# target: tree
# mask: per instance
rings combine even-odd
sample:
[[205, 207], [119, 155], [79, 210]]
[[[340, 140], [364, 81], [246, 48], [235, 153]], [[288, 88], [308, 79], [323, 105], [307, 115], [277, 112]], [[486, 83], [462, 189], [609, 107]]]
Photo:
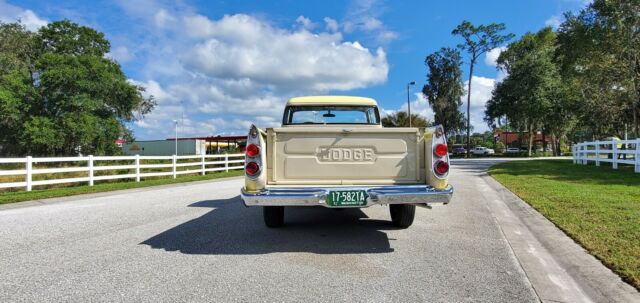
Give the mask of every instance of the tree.
[[549, 28], [545, 28], [537, 33], [527, 33], [519, 40], [510, 44], [506, 50], [501, 53], [497, 61], [498, 65], [508, 76], [496, 86], [492, 93], [492, 97], [487, 103], [485, 112], [487, 121], [491, 122], [503, 116], [507, 117], [511, 125], [528, 132], [529, 144], [529, 156], [531, 156], [534, 136], [536, 132], [546, 126], [557, 134], [566, 125], [563, 114], [569, 111], [566, 101], [565, 92], [558, 66], [554, 60], [556, 44], [556, 34]]
[[640, 136], [640, 32], [640, 2], [619, 0], [596, 0], [577, 14], [567, 13], [558, 33], [559, 46], [557, 56], [562, 68], [561, 72], [576, 99], [581, 103], [578, 110], [580, 127], [587, 127], [596, 138], [614, 135], [622, 136], [626, 125], [631, 125], [636, 136]]
[[460, 68], [461, 62], [461, 57], [459, 51], [449, 48], [443, 48], [426, 57], [425, 63], [429, 70], [427, 81], [422, 90], [423, 94], [428, 101], [435, 114], [434, 119], [436, 124], [442, 125], [447, 133], [455, 133], [463, 129], [464, 125], [464, 119], [460, 109], [462, 105], [461, 98], [464, 92], [462, 80], [462, 73]]
[[504, 23], [475, 26], [468, 21], [464, 21], [452, 31], [452, 35], [458, 35], [462, 37], [465, 42], [456, 46], [460, 49], [467, 52], [469, 56], [469, 75], [467, 95], [467, 157], [470, 157], [470, 122], [470, 109], [471, 91], [473, 72], [475, 64], [480, 56], [488, 51], [498, 47], [514, 37], [514, 34], [499, 34], [506, 29]]
[[[381, 122], [384, 127], [409, 127], [409, 120], [407, 112], [399, 111], [400, 112], [395, 112], [387, 115], [383, 117]], [[426, 119], [416, 114], [412, 114], [411, 117], [412, 123], [412, 127], [426, 127], [430, 124]]]
[[155, 104], [153, 97], [147, 98], [142, 96], [143, 88], [129, 83], [118, 63], [105, 57], [110, 45], [103, 34], [86, 27], [64, 20], [51, 23], [34, 33], [29, 32], [19, 24], [0, 24], [0, 61], [9, 63], [0, 67], [0, 127], [4, 129], [0, 134], [1, 153], [7, 155], [69, 155], [78, 153], [113, 154], [119, 152], [114, 140], [122, 135], [130, 133], [123, 124], [151, 111]]

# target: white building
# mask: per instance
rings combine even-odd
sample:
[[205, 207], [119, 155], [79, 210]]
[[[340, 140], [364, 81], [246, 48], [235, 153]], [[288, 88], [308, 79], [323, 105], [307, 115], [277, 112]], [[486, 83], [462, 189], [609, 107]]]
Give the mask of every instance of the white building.
[[[124, 143], [122, 147], [123, 151], [126, 155], [137, 155], [135, 154], [151, 156], [169, 156], [175, 154], [176, 140], [151, 140], [149, 141], [137, 141]], [[177, 142], [177, 147], [178, 155], [200, 155], [206, 153], [206, 141], [198, 139], [179, 139]]]

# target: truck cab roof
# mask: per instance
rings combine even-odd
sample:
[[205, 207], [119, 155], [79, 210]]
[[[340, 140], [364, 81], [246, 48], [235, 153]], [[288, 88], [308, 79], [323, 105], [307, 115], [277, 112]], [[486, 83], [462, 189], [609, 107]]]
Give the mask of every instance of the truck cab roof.
[[295, 97], [288, 100], [287, 105], [288, 106], [319, 105], [327, 105], [346, 106], [350, 105], [359, 106], [377, 106], [377, 102], [371, 98], [351, 96], [304, 96], [302, 97]]

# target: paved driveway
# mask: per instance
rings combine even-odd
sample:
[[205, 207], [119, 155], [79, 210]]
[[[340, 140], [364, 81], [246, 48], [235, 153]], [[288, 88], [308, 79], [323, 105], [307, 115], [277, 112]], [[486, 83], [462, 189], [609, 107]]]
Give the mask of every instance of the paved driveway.
[[388, 207], [376, 206], [361, 210], [336, 210], [320, 208], [293, 208], [286, 211], [286, 228], [266, 229], [260, 208], [244, 208], [238, 196], [241, 179], [189, 184], [117, 193], [104, 196], [75, 198], [38, 206], [0, 210], [0, 302], [76, 301], [219, 302], [519, 302], [539, 301], [539, 297], [504, 233], [489, 200], [494, 191], [482, 176], [486, 168], [497, 160], [456, 161], [450, 177], [456, 191], [451, 204], [430, 210], [418, 208], [414, 225], [406, 230], [394, 229], [389, 222]]

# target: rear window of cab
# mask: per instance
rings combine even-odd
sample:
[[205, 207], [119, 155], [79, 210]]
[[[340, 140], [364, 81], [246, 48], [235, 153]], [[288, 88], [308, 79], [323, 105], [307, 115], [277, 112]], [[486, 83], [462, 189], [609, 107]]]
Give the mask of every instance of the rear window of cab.
[[321, 106], [286, 106], [283, 118], [283, 125], [328, 124], [351, 124], [376, 125], [380, 123], [379, 112], [377, 106]]

